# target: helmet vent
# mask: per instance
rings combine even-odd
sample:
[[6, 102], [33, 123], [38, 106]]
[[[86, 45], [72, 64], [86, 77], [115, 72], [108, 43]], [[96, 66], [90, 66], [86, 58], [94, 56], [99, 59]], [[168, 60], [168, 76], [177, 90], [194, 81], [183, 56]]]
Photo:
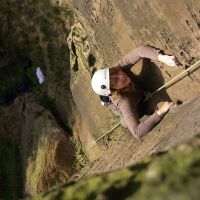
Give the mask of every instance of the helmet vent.
[[105, 85], [101, 85], [101, 89], [106, 89], [106, 86]]

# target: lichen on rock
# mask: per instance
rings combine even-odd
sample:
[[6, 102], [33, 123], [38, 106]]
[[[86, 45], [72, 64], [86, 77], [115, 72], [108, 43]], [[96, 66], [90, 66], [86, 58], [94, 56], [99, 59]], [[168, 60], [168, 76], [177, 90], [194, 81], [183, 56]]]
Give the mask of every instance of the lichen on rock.
[[136, 200], [159, 199], [181, 199], [185, 200], [194, 199], [198, 199], [199, 195], [199, 187], [200, 183], [199, 178], [200, 174], [199, 165], [200, 161], [199, 146], [199, 136], [188, 143], [180, 145], [166, 153], [160, 154], [147, 159], [131, 167], [123, 169], [99, 176], [81, 179], [76, 183], [69, 183], [53, 189], [32, 199], [42, 200], [43, 199], [55, 199], [59, 200], [64, 199], [79, 199], [83, 200], [90, 199], [102, 199], [106, 200], [111, 199], [127, 200], [131, 199]]
[[27, 103], [26, 108], [23, 113], [25, 117], [24, 118], [24, 122], [22, 127], [21, 146], [23, 162], [25, 192], [30, 194], [34, 194], [38, 192], [43, 191], [52, 186], [58, 183], [66, 182], [72, 173], [72, 166], [73, 150], [72, 145], [69, 138], [56, 122], [56, 121], [50, 112], [46, 110], [41, 106], [34, 103]]

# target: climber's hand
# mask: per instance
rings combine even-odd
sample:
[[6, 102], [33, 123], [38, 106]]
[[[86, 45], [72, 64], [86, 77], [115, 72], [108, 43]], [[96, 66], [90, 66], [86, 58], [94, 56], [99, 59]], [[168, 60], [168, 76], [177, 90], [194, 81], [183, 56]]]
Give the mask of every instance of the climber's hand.
[[172, 102], [165, 102], [160, 109], [156, 111], [158, 115], [162, 117], [163, 115], [167, 113], [169, 109], [173, 106], [174, 103]]
[[181, 65], [181, 64], [176, 56], [172, 55], [173, 56], [162, 54], [160, 53], [158, 56], [158, 60], [163, 63], [169, 66], [176, 66]]

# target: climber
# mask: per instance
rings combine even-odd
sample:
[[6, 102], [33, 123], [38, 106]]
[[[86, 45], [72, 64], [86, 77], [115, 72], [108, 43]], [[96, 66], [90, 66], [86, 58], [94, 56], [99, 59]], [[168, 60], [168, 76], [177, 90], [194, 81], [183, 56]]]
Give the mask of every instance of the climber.
[[175, 66], [181, 64], [175, 56], [173, 56], [164, 54], [162, 51], [153, 47], [145, 45], [146, 46], [140, 46], [132, 51], [127, 55], [118, 61], [114, 67], [106, 67], [95, 72], [92, 78], [91, 83], [94, 92], [104, 98], [111, 107], [113, 111], [116, 115], [120, 116], [121, 120], [120, 121], [122, 126], [129, 129], [135, 138], [140, 138], [148, 133], [162, 118], [168, 111], [173, 104], [173, 102], [168, 101], [163, 104], [161, 108], [156, 110], [152, 115], [143, 122], [138, 121], [142, 115], [141, 111], [143, 106], [142, 104], [144, 97], [143, 92], [141, 87], [139, 87], [134, 75], [131, 69], [133, 65], [137, 63], [140, 59], [144, 58], [148, 58], [159, 61], [169, 66]]

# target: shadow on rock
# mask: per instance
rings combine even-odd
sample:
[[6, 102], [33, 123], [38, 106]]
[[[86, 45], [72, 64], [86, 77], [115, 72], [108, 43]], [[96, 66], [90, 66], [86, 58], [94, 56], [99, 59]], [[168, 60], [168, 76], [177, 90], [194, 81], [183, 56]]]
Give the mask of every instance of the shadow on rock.
[[[140, 74], [136, 76], [141, 86], [145, 92], [151, 93], [155, 91], [160, 87], [165, 84], [165, 81], [161, 72], [161, 71], [157, 65], [152, 62], [148, 59], [144, 59], [142, 64], [142, 68]], [[145, 103], [145, 106], [148, 114], [154, 112], [157, 107], [158, 104], [165, 101], [172, 101], [165, 89], [164, 89], [160, 91], [152, 97]]]

